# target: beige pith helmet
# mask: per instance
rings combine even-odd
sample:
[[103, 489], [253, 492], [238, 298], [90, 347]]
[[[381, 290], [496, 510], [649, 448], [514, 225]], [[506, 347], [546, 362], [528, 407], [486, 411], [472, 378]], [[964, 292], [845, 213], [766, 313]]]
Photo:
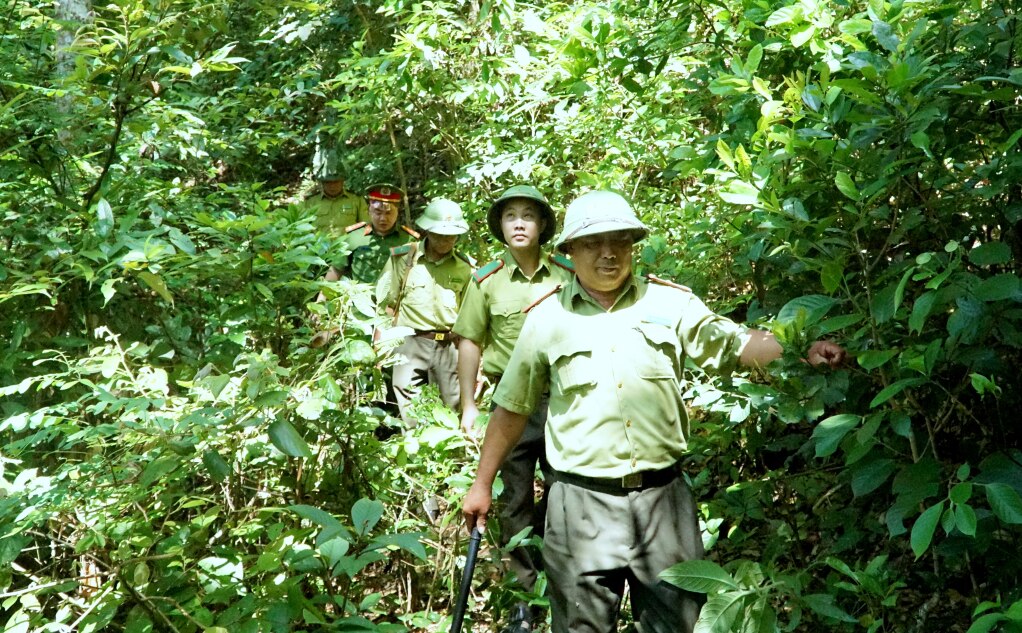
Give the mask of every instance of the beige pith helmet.
[[441, 235], [460, 235], [468, 232], [469, 228], [459, 204], [451, 200], [443, 198], [437, 198], [430, 201], [422, 214], [416, 221], [416, 225], [426, 231]]
[[610, 191], [593, 191], [582, 195], [572, 202], [566, 210], [563, 230], [554, 243], [557, 250], [564, 252], [563, 246], [572, 240], [590, 235], [619, 231], [631, 231], [636, 242], [644, 239], [649, 232], [648, 227], [639, 220], [628, 201], [620, 194]]

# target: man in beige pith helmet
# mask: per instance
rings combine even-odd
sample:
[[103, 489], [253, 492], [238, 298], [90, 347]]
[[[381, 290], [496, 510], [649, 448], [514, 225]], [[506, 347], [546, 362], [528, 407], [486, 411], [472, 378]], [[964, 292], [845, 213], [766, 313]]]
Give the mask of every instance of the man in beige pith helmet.
[[[497, 405], [489, 421], [476, 479], [462, 504], [467, 528], [485, 529], [495, 474], [526, 428], [528, 416], [550, 391], [546, 441], [550, 486], [543, 551], [544, 568], [548, 574], [553, 633], [580, 631], [607, 633], [615, 632], [624, 588], [628, 584], [635, 626], [645, 633], [692, 631], [699, 614], [698, 598], [659, 579], [659, 573], [679, 562], [701, 558], [703, 550], [694, 501], [680, 469], [689, 434], [682, 370], [688, 360], [715, 374], [727, 374], [738, 366], [761, 367], [780, 357], [783, 350], [771, 333], [742, 326], [713, 312], [687, 288], [652, 276], [641, 278], [632, 273], [633, 246], [650, 232], [623, 196], [607, 190], [583, 194], [567, 208], [563, 230], [554, 245], [574, 262], [575, 278], [531, 309], [493, 399]], [[817, 341], [809, 349], [807, 363], [837, 367], [846, 352], [833, 342]]]
[[456, 410], [459, 404], [459, 387], [457, 377], [457, 348], [452, 330], [472, 269], [471, 261], [453, 249], [459, 236], [467, 232], [468, 227], [460, 206], [451, 200], [437, 198], [430, 202], [415, 224], [426, 233], [424, 239], [393, 248], [376, 287], [376, 297], [379, 308], [391, 316], [393, 325], [409, 327], [414, 331], [395, 351], [407, 360], [393, 368], [393, 384], [398, 406], [405, 424], [411, 426], [416, 423], [409, 414], [410, 402], [424, 384], [436, 384], [445, 404]]
[[320, 186], [320, 190], [305, 200], [303, 206], [314, 214], [314, 226], [321, 232], [332, 237], [340, 237], [345, 227], [357, 222], [369, 220], [367, 203], [363, 197], [350, 192], [346, 189], [344, 176], [335, 164], [329, 164], [321, 167], [317, 176]]

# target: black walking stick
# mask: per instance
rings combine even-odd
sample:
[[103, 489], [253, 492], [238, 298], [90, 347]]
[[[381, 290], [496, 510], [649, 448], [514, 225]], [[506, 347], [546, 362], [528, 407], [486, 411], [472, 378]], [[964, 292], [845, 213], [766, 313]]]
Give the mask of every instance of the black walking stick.
[[465, 613], [470, 590], [471, 582], [481, 538], [481, 531], [476, 527], [474, 527], [470, 536], [469, 545], [457, 601], [454, 612], [451, 633], [461, 633]]

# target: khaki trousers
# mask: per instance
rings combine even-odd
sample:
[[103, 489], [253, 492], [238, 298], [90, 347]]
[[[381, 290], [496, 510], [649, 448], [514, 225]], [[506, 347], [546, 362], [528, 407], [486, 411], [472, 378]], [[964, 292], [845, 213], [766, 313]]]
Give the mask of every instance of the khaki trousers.
[[691, 492], [682, 478], [665, 486], [621, 494], [597, 492], [556, 480], [549, 490], [543, 558], [550, 583], [553, 633], [610, 633], [615, 632], [625, 583], [629, 585], [634, 623], [640, 633], [664, 633], [691, 632], [698, 617], [702, 596], [684, 591], [658, 579], [660, 572], [678, 562], [702, 558], [703, 548]]
[[407, 361], [394, 367], [392, 380], [396, 399], [400, 414], [406, 425], [413, 426], [417, 423], [408, 415], [408, 409], [411, 399], [420, 392], [422, 385], [433, 384], [438, 387], [443, 402], [456, 411], [460, 404], [460, 391], [457, 375], [457, 348], [450, 340], [438, 341], [431, 338], [416, 336], [408, 336], [396, 350], [397, 354], [405, 357]]

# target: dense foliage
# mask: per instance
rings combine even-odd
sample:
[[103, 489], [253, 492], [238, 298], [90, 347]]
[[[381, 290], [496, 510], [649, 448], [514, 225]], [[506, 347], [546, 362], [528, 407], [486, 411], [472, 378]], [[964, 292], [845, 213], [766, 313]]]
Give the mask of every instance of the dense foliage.
[[[384, 1], [378, 4], [255, 1], [115, 0], [109, 4], [8, 0], [0, 14], [0, 346], [0, 618], [6, 630], [246, 631], [443, 629], [460, 571], [458, 502], [472, 474], [477, 448], [433, 397], [420, 403], [427, 423], [404, 435], [374, 402], [390, 354], [369, 342], [375, 320], [369, 287], [318, 281], [326, 253], [341, 246], [315, 233], [297, 202], [311, 188], [312, 161], [325, 150], [341, 158], [352, 189], [390, 180], [408, 189], [411, 215], [435, 194], [455, 198], [479, 221], [496, 191], [524, 179], [538, 184], [559, 208], [588, 187], [611, 186], [629, 194], [655, 233], [636, 251], [640, 268], [686, 283], [718, 310], [774, 330], [787, 346], [786, 358], [768, 373], [714, 381], [694, 374], [690, 393], [697, 422], [687, 469], [700, 503], [709, 560], [676, 566], [668, 580], [707, 595], [702, 631], [1022, 631], [1022, 454], [1016, 413], [1022, 406], [1022, 193], [1020, 20], [1015, 3], [749, 0], [636, 2]], [[480, 627], [515, 597], [501, 583], [493, 546], [478, 575], [473, 617]], [[855, 358], [841, 371], [818, 373], [797, 360], [809, 340], [823, 336], [841, 341]], [[329, 348], [309, 349], [309, 335], [326, 324], [343, 332]], [[462, 246], [483, 261], [497, 246], [478, 230]], [[332, 301], [310, 301], [322, 289]]]

